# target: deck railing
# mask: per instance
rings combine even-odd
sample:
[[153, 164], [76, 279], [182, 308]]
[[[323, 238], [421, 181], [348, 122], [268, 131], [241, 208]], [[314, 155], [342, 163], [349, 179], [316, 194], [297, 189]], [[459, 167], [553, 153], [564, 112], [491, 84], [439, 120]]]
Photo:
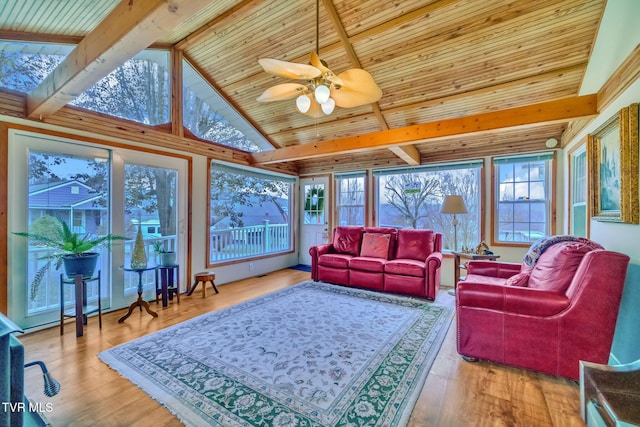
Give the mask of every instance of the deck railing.
[[289, 250], [291, 246], [290, 232], [288, 224], [271, 224], [266, 219], [263, 224], [259, 225], [243, 227], [236, 227], [211, 230], [210, 235], [210, 262], [214, 263], [220, 261], [244, 258], [259, 255]]
[[[59, 310], [60, 298], [60, 274], [64, 273], [64, 269], [56, 270], [53, 264], [44, 275], [34, 299], [31, 298], [31, 284], [34, 276], [39, 269], [46, 264], [47, 260], [43, 258], [52, 252], [51, 248], [29, 247], [28, 255], [29, 269], [29, 276], [27, 282], [27, 297], [28, 315], [53, 310]], [[176, 235], [170, 236], [144, 238], [144, 240], [149, 264], [157, 264], [156, 255], [153, 251], [153, 244], [157, 241], [162, 241], [166, 250], [175, 252], [177, 245]], [[103, 300], [107, 298], [111, 293], [110, 275], [106, 273], [108, 266], [107, 250], [103, 249], [99, 258], [97, 269], [102, 270], [102, 282], [101, 287]], [[138, 277], [135, 273], [126, 273], [124, 277], [124, 295], [137, 294]], [[117, 265], [129, 265], [135, 240], [128, 240], [123, 242], [124, 248], [124, 262], [112, 261]], [[155, 271], [143, 272], [143, 288], [148, 289], [155, 289]], [[87, 298], [89, 302], [97, 302], [97, 282], [89, 282], [87, 286]], [[65, 304], [71, 306], [74, 302], [73, 286], [65, 286]]]

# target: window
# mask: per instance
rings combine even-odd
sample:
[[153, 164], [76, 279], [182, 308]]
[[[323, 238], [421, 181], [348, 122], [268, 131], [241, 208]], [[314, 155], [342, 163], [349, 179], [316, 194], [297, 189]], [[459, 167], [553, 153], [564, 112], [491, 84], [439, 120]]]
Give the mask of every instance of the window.
[[492, 161], [495, 168], [495, 209], [494, 240], [500, 242], [516, 242], [529, 243], [551, 234], [551, 181], [550, 170], [553, 153], [544, 153], [536, 155], [496, 158]]
[[187, 61], [183, 61], [183, 121], [184, 127], [194, 134], [198, 138], [250, 152], [257, 152], [274, 149], [270, 143], [241, 117]]
[[304, 224], [325, 224], [325, 188], [324, 184], [308, 184], [304, 186], [304, 214], [303, 218]]
[[256, 169], [245, 169], [212, 161], [210, 171], [209, 263], [247, 258], [285, 252], [292, 250], [292, 226], [291, 207], [294, 178], [262, 172]]
[[[146, 163], [128, 162], [124, 164], [124, 198], [125, 202], [124, 219], [125, 235], [134, 237], [140, 228], [150, 263], [159, 264], [159, 254], [152, 250], [154, 244], [159, 242], [165, 250], [177, 253], [179, 245], [178, 220], [178, 171], [164, 166], [150, 165]], [[124, 294], [135, 294], [137, 290], [136, 274], [126, 274]], [[151, 271], [143, 273], [143, 288], [155, 290], [155, 272]], [[124, 265], [130, 265], [135, 243], [133, 240], [125, 243]], [[145, 160], [140, 158], [136, 161]]]
[[339, 174], [335, 176], [336, 182], [336, 204], [338, 225], [342, 226], [349, 225], [365, 225], [365, 173], [354, 173], [352, 174]]
[[587, 237], [587, 223], [588, 219], [587, 212], [587, 174], [586, 149], [584, 146], [570, 154], [570, 178], [571, 182], [570, 193], [570, 233], [576, 236]]
[[71, 103], [72, 105], [149, 125], [156, 125], [170, 122], [169, 52], [164, 50], [144, 50], [133, 58], [127, 61], [77, 97]]
[[29, 93], [39, 85], [51, 71], [55, 69], [76, 46], [66, 45], [0, 41], [0, 86], [25, 93]]
[[[434, 165], [403, 169], [376, 171], [372, 172], [376, 178], [377, 192], [377, 226], [384, 226], [432, 229], [443, 234], [443, 250], [454, 250], [454, 233], [458, 238], [458, 248], [474, 247], [481, 241], [480, 202], [481, 204], [480, 175], [483, 161], [472, 161], [463, 163]], [[445, 195], [462, 195], [468, 210], [467, 214], [457, 216], [458, 221], [457, 232], [455, 234], [451, 215], [441, 214], [440, 211]]]

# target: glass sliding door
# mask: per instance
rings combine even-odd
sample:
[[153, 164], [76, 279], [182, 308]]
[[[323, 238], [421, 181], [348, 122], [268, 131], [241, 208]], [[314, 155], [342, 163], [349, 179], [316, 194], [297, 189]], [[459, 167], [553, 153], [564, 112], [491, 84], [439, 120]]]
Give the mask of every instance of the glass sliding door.
[[[47, 248], [29, 245], [26, 239], [12, 234], [19, 231], [47, 231], [53, 217], [66, 221], [74, 232], [96, 236], [110, 233], [127, 236], [129, 240], [114, 243], [110, 248], [102, 249], [98, 266], [101, 272], [101, 295], [97, 296], [97, 282], [87, 290], [89, 302], [94, 302], [101, 297], [103, 310], [117, 309], [129, 306], [137, 296], [137, 274], [120, 271], [119, 266], [129, 265], [137, 230], [142, 231], [150, 264], [155, 264], [155, 254], [151, 249], [154, 242], [163, 243], [165, 249], [175, 251], [181, 268], [180, 284], [182, 291], [186, 290], [186, 252], [188, 163], [186, 159], [116, 148], [104, 148], [83, 142], [21, 131], [11, 130], [9, 134], [9, 260], [8, 295], [9, 317], [24, 329], [46, 326], [59, 321], [60, 305], [60, 271], [54, 268], [42, 269], [46, 262]], [[152, 272], [144, 276], [145, 299], [155, 298], [155, 276]], [[67, 285], [64, 298], [65, 305], [73, 303], [72, 287]], [[36, 287], [33, 280], [40, 272], [44, 276]]]
[[[125, 202], [124, 221], [127, 236], [135, 236], [140, 228], [145, 245], [149, 265], [158, 264], [159, 256], [153, 246], [168, 252], [178, 252], [179, 243], [178, 232], [178, 170], [148, 164], [124, 163], [124, 198]], [[124, 295], [137, 295], [137, 275], [128, 273], [125, 277]], [[143, 273], [143, 289], [152, 293], [155, 289], [155, 274], [153, 270]], [[128, 241], [125, 250], [124, 266], [130, 265], [134, 241]]]
[[[46, 234], [56, 220], [65, 221], [73, 232], [83, 235], [97, 236], [111, 233], [110, 210], [110, 164], [111, 154], [109, 150], [63, 142], [38, 135], [16, 132], [11, 139], [9, 168], [10, 184], [10, 230], [15, 231], [28, 231]], [[43, 325], [58, 320], [60, 311], [60, 275], [63, 270], [56, 270], [55, 265], [47, 266], [50, 249], [33, 245], [22, 237], [10, 236], [10, 258], [11, 274], [9, 291], [10, 317], [25, 328]], [[101, 249], [98, 265], [102, 277], [101, 296], [97, 292], [97, 282], [88, 283], [87, 296], [89, 303], [102, 299], [104, 307], [109, 307], [111, 252], [107, 249]], [[73, 287], [65, 286], [65, 306], [73, 304]]]

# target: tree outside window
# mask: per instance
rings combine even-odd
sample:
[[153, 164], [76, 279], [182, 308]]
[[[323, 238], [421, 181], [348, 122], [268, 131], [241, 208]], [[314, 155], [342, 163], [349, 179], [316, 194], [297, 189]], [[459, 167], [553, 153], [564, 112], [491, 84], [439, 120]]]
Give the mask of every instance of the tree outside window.
[[452, 250], [454, 246], [454, 234], [451, 216], [439, 213], [445, 195], [457, 194], [462, 196], [468, 209], [468, 214], [458, 216], [458, 231], [459, 247], [474, 247], [480, 242], [480, 173], [482, 161], [468, 163], [430, 166], [394, 171], [374, 171], [378, 185], [378, 226], [384, 226], [432, 229], [443, 234], [443, 249]]
[[291, 250], [291, 204], [294, 179], [247, 169], [243, 169], [212, 162], [210, 173], [210, 204], [209, 259], [211, 263], [257, 256]]

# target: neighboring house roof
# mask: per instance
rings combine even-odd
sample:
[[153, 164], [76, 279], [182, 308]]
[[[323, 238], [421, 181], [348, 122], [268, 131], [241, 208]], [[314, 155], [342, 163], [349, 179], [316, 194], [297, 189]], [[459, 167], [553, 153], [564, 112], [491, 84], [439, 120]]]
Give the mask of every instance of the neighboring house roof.
[[52, 209], [59, 208], [70, 208], [87, 210], [90, 209], [104, 209], [95, 202], [100, 199], [100, 195], [92, 188], [76, 180], [70, 180], [53, 183], [29, 185], [29, 206], [31, 209], [36, 208], [48, 208]]
[[[264, 220], [269, 220], [271, 224], [280, 224], [285, 222], [279, 209], [271, 202], [266, 202], [260, 203], [257, 196], [253, 196], [250, 202], [252, 206], [245, 205], [236, 207], [236, 211], [242, 214], [241, 218], [245, 226], [262, 225], [264, 224]], [[211, 226], [218, 229], [223, 228], [227, 228], [231, 226], [230, 218], [226, 217]], [[288, 212], [288, 201], [282, 198], [278, 198], [277, 203], [284, 208], [284, 212]]]

